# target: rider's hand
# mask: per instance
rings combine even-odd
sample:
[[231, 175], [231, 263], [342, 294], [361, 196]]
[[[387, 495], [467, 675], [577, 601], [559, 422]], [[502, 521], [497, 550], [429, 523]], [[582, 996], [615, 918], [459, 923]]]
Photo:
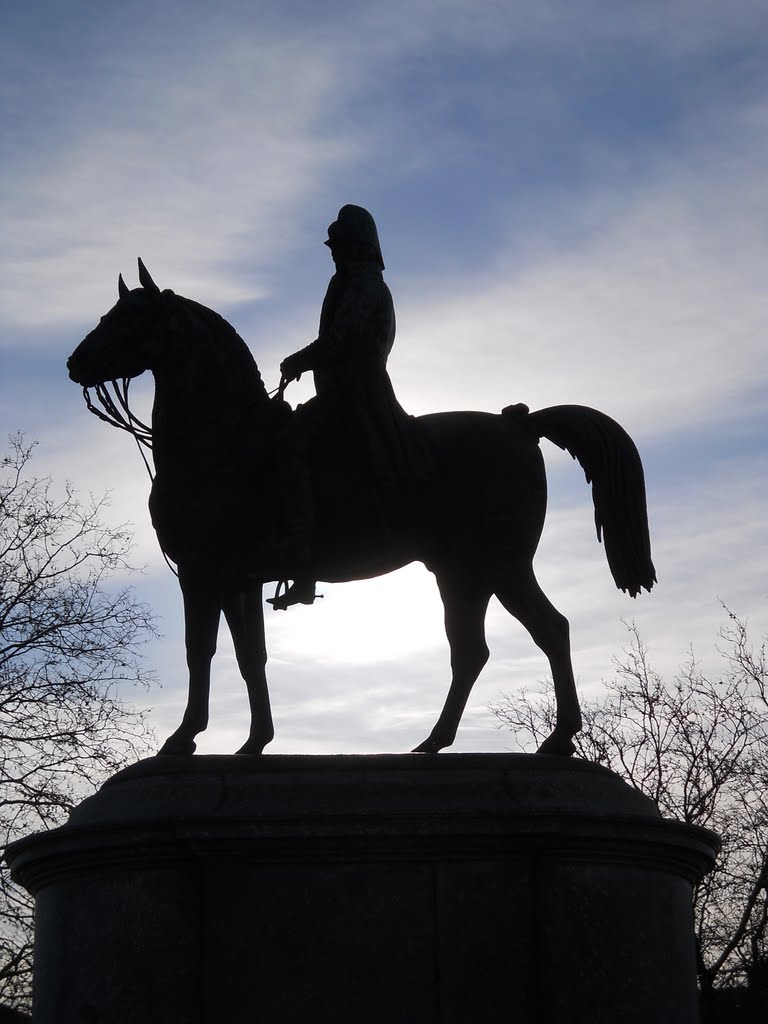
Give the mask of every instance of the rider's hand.
[[303, 371], [297, 354], [286, 357], [281, 363], [280, 368], [281, 376], [289, 381], [295, 380], [299, 380]]

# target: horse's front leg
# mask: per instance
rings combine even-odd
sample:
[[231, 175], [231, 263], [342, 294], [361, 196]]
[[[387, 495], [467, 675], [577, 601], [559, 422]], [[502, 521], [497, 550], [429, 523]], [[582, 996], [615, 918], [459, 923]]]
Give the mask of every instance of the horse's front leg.
[[212, 586], [199, 578], [188, 576], [180, 571], [179, 577], [184, 601], [186, 654], [189, 673], [188, 703], [179, 728], [166, 740], [159, 753], [165, 755], [191, 755], [196, 748], [195, 737], [208, 725], [211, 662], [216, 650], [217, 637], [221, 610], [219, 597]]
[[249, 737], [237, 753], [243, 755], [259, 755], [274, 736], [274, 731], [266, 675], [266, 665], [267, 659], [262, 598], [262, 587], [260, 583], [244, 584], [242, 589], [226, 597], [224, 601], [224, 613], [232, 635], [239, 668], [247, 688], [251, 717]]

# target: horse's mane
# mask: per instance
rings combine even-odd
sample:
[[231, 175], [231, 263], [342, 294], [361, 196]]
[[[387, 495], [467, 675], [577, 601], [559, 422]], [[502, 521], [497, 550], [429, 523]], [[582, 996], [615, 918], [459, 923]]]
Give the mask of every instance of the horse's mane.
[[227, 353], [244, 360], [249, 370], [252, 369], [256, 385], [260, 393], [258, 397], [267, 398], [267, 392], [257, 365], [249, 347], [231, 324], [215, 311], [194, 300], [175, 294], [176, 301], [190, 313], [192, 317], [202, 321], [211, 337], [211, 342], [218, 348], [226, 348]]

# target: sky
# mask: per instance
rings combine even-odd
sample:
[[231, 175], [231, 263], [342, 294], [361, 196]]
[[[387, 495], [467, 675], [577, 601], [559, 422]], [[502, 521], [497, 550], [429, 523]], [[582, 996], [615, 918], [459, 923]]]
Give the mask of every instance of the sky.
[[[0, 217], [0, 437], [20, 430], [39, 442], [33, 468], [86, 493], [111, 491], [111, 519], [135, 525], [136, 594], [156, 608], [164, 637], [146, 649], [163, 687], [124, 696], [149, 705], [160, 741], [180, 720], [186, 693], [180, 594], [157, 546], [146, 509], [149, 480], [131, 439], [90, 416], [64, 368], [67, 355], [115, 302], [118, 272], [134, 288], [140, 255], [157, 283], [220, 311], [250, 345], [269, 390], [278, 384], [280, 359], [313, 340], [332, 265], [324, 242], [327, 226], [346, 202], [366, 206], [377, 222], [399, 326], [388, 368], [400, 401], [410, 413], [578, 403], [616, 418], [637, 442], [645, 467], [657, 588], [634, 601], [616, 590], [594, 533], [590, 493], [577, 464], [543, 440], [551, 503], [535, 566], [545, 593], [570, 620], [575, 673], [582, 696], [597, 696], [628, 636], [624, 620], [635, 621], [658, 670], [670, 674], [692, 648], [706, 670], [719, 667], [714, 644], [727, 607], [750, 622], [755, 639], [768, 630], [766, 272], [768, 265], [768, 13], [762, 0], [654, 0], [622, 4], [593, 0], [388, 0], [387, 4], [297, 0], [139, 0], [123, 5], [87, 0], [5, 0], [0, 15]], [[280, 614], [266, 609], [276, 753], [404, 751], [425, 739], [441, 708], [450, 676], [439, 596], [428, 570], [418, 563], [380, 580], [319, 587], [324, 600]], [[486, 620], [491, 660], [474, 688], [454, 751], [500, 751], [513, 746], [487, 708], [502, 693], [538, 689], [548, 673], [542, 652], [494, 600]], [[214, 664], [211, 725], [198, 746], [202, 753], [232, 752], [247, 735], [247, 704], [226, 634]], [[313, 393], [306, 375], [286, 396], [297, 403]], [[133, 387], [145, 406], [152, 398], [147, 374]]]

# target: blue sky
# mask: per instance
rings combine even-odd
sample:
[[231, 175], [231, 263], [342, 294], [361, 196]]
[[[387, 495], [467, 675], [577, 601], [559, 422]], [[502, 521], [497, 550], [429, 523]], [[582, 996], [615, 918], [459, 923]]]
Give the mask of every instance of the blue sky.
[[[571, 621], [575, 670], [583, 694], [596, 692], [626, 636], [621, 617], [635, 619], [660, 669], [674, 668], [692, 644], [707, 665], [722, 614], [719, 599], [766, 631], [766, 215], [768, 19], [764, 3], [674, 0], [638, 4], [559, 0], [528, 5], [510, 0], [391, 0], [387, 3], [137, 2], [122, 6], [91, 1], [5, 2], [1, 30], [3, 239], [0, 272], [0, 429], [40, 439], [36, 468], [90, 491], [112, 490], [114, 518], [136, 524], [139, 593], [163, 614], [165, 639], [148, 651], [165, 685], [150, 697], [159, 734], [172, 730], [185, 700], [179, 597], [156, 546], [145, 509], [148, 481], [131, 441], [90, 417], [64, 369], [66, 356], [115, 300], [118, 271], [133, 286], [139, 254], [160, 284], [218, 309], [250, 344], [269, 388], [277, 385], [279, 360], [315, 337], [320, 305], [332, 266], [322, 240], [340, 205], [359, 202], [376, 216], [398, 317], [398, 336], [389, 369], [401, 401], [412, 414], [465, 407], [495, 411], [512, 402], [590, 404], [617, 418], [634, 437], [645, 461], [658, 588], [634, 602], [616, 591], [594, 537], [589, 492], [571, 459], [544, 441], [551, 507], [536, 566], [544, 590]], [[327, 596], [315, 606], [267, 616], [278, 751], [406, 750], [425, 737], [440, 709], [449, 678], [437, 591], [427, 571], [415, 565], [382, 581], [322, 588]], [[493, 604], [487, 621], [492, 658], [472, 696], [455, 750], [503, 749], [508, 742], [485, 708], [503, 690], [536, 686], [547, 665], [518, 625]], [[212, 726], [201, 750], [232, 751], [246, 733], [244, 696], [226, 639], [216, 662]], [[297, 402], [311, 393], [305, 378], [288, 393]], [[135, 386], [147, 401], [152, 381]]]

